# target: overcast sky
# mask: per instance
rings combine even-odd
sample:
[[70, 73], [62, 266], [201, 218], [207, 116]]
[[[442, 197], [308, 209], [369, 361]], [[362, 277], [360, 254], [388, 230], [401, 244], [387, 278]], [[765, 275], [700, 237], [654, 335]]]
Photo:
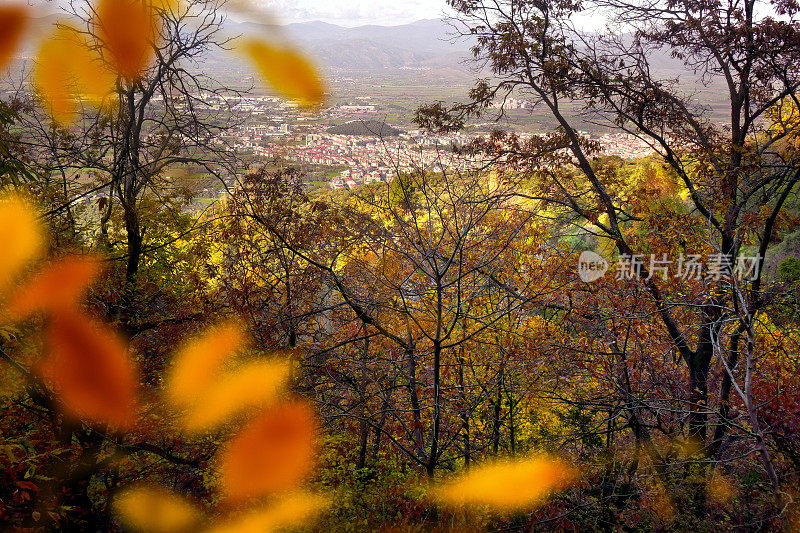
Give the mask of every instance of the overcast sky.
[[[449, 15], [446, 0], [230, 0], [232, 4], [240, 6], [253, 13], [252, 17], [239, 10], [231, 10], [230, 15], [235, 19], [257, 18], [264, 22], [264, 15], [270, 20], [276, 20], [281, 23], [304, 22], [319, 20], [344, 26], [356, 26], [370, 24], [391, 26], [405, 24], [423, 19], [439, 18]], [[59, 7], [67, 4], [68, 0], [0, 0], [0, 4], [9, 3], [28, 3], [40, 16], [59, 11]], [[582, 14], [577, 21], [580, 26], [596, 29], [598, 24], [602, 24], [602, 18], [598, 20], [595, 14]]]
[[399, 25], [422, 19], [440, 18], [443, 14], [447, 3], [443, 0], [260, 0], [256, 0], [262, 7], [266, 8], [285, 23], [318, 20], [348, 26], [369, 24], [390, 25]]
[[[346, 26], [353, 26], [370, 24], [389, 25], [400, 25], [423, 19], [441, 18], [446, 10], [446, 0], [234, 0], [238, 3], [263, 8], [267, 14], [284, 23], [313, 21], [318, 20]], [[0, 0], [0, 4], [17, 3], [25, 3], [34, 7], [35, 11], [42, 15], [57, 11], [60, 6], [66, 4], [69, 0]]]

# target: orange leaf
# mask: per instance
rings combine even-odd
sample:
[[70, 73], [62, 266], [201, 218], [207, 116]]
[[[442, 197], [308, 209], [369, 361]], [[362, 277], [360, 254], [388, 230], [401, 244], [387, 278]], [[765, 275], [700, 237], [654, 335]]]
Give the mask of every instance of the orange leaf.
[[65, 52], [65, 40], [61, 29], [58, 29], [51, 38], [44, 42], [40, 47], [34, 72], [34, 83], [41, 97], [54, 121], [63, 124], [71, 122], [74, 118], [77, 107], [73, 97], [75, 84], [75, 80], [69, 66], [70, 60]]
[[53, 318], [49, 328], [49, 344], [50, 352], [42, 364], [42, 374], [56, 391], [67, 414], [88, 421], [108, 424], [117, 428], [126, 428], [132, 423], [135, 412], [137, 379], [134, 365], [128, 356], [125, 344], [115, 333], [103, 325], [95, 323], [89, 318], [74, 312], [62, 311]]
[[308, 60], [300, 53], [288, 48], [280, 48], [258, 40], [250, 39], [243, 42], [243, 52], [254, 64], [264, 79], [277, 91], [284, 96], [297, 102], [306, 107], [312, 107], [321, 104], [324, 98], [324, 90], [322, 82], [316, 70]]
[[447, 505], [487, 505], [497, 510], [516, 510], [528, 508], [540, 502], [552, 492], [565, 488], [577, 477], [577, 471], [559, 459], [543, 456], [525, 460], [500, 462], [478, 468], [437, 489], [435, 493]]
[[10, 61], [20, 42], [21, 38], [28, 23], [29, 14], [26, 6], [17, 4], [0, 6], [0, 69], [4, 69]]
[[263, 361], [246, 364], [223, 376], [201, 396], [198, 402], [191, 406], [184, 420], [184, 427], [187, 431], [196, 432], [216, 426], [243, 410], [249, 408], [266, 406], [277, 399], [281, 388], [288, 378], [290, 369], [288, 362]]
[[238, 499], [261, 496], [272, 492], [290, 489], [300, 483], [312, 467], [315, 425], [313, 413], [305, 403], [291, 403], [270, 408], [235, 437], [221, 455], [221, 478], [223, 491], [232, 499]]
[[84, 292], [100, 272], [101, 264], [99, 260], [91, 257], [70, 256], [62, 259], [48, 267], [30, 282], [23, 286], [11, 300], [10, 311], [17, 318], [24, 318], [37, 311], [56, 311], [76, 305]]
[[3, 291], [28, 263], [34, 260], [44, 251], [44, 232], [36, 216], [34, 209], [19, 197], [13, 196], [0, 196], [0, 291]]
[[241, 327], [233, 323], [229, 323], [212, 328], [188, 343], [179, 351], [167, 378], [166, 393], [168, 398], [175, 404], [179, 406], [191, 406], [200, 400], [217, 379], [225, 360], [230, 357], [241, 347], [244, 337]]
[[148, 65], [154, 55], [151, 45], [155, 38], [156, 13], [147, 2], [139, 0], [100, 0], [96, 10], [98, 31], [104, 46], [110, 55], [112, 64], [119, 74], [129, 79], [137, 79]]

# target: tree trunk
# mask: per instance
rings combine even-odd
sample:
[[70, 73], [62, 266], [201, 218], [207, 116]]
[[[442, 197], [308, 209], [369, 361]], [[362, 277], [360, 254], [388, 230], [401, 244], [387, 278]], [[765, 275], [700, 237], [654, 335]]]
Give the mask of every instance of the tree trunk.
[[460, 347], [458, 381], [459, 392], [462, 404], [460, 411], [461, 422], [462, 426], [462, 436], [464, 463], [465, 469], [469, 469], [471, 460], [470, 433], [469, 416], [469, 411], [464, 382], [464, 367], [465, 363], [463, 355], [464, 350], [463, 343]]
[[395, 379], [390, 379], [385, 395], [382, 402], [380, 422], [375, 426], [375, 434], [372, 452], [372, 460], [374, 464], [377, 461], [380, 450], [383, 429], [385, 425], [392, 394], [395, 386]]
[[515, 403], [512, 391], [506, 391], [507, 396], [507, 400], [509, 404], [509, 443], [511, 455], [515, 455], [516, 449], [516, 440], [515, 417]]
[[361, 441], [359, 454], [357, 464], [357, 469], [362, 469], [366, 467], [367, 448], [368, 448], [369, 431], [370, 427], [365, 419], [361, 424], [360, 437]]
[[143, 237], [141, 231], [138, 213], [134, 205], [125, 205], [125, 221], [127, 236], [127, 252], [126, 275], [126, 282], [130, 284], [133, 283], [135, 277], [138, 272], [142, 253]]
[[[713, 357], [714, 347], [712, 340], [713, 333], [718, 332], [718, 326], [712, 322], [707, 323], [700, 332], [697, 350], [687, 359], [689, 374], [689, 417], [688, 422], [690, 439], [693, 439], [705, 450], [708, 425], [708, 381], [710, 366]], [[712, 320], [712, 316], [704, 315], [708, 321]]]
[[730, 411], [730, 395], [732, 387], [732, 378], [728, 371], [732, 372], [738, 363], [739, 351], [739, 343], [741, 336], [745, 330], [744, 324], [741, 324], [737, 330], [731, 337], [728, 350], [727, 361], [725, 361], [726, 369], [724, 373], [719, 395], [719, 417], [709, 449], [709, 456], [719, 459], [720, 452], [722, 451], [722, 442], [729, 426], [728, 418]]
[[413, 423], [412, 433], [413, 443], [419, 458], [422, 459], [425, 457], [422, 427], [422, 412], [418, 392], [416, 376], [416, 361], [413, 349], [408, 349], [405, 355], [407, 359], [408, 371], [408, 388], [412, 410], [412, 425]]
[[497, 455], [499, 451], [500, 435], [502, 404], [502, 396], [504, 377], [504, 367], [501, 367], [498, 375], [497, 388], [497, 396], [493, 402], [494, 406], [492, 436], [492, 450], [494, 455]]
[[705, 443], [707, 431], [707, 397], [708, 399], [707, 385], [708, 369], [694, 361], [689, 368], [689, 384], [690, 394], [689, 398], [690, 404], [689, 419], [688, 421], [690, 438], [696, 439], [698, 443], [702, 445]]
[[438, 450], [440, 427], [441, 411], [440, 400], [441, 402], [440, 385], [441, 342], [434, 342], [434, 363], [433, 367], [434, 377], [434, 410], [430, 452], [427, 468], [427, 473], [429, 477], [433, 476], [437, 462], [439, 450]]

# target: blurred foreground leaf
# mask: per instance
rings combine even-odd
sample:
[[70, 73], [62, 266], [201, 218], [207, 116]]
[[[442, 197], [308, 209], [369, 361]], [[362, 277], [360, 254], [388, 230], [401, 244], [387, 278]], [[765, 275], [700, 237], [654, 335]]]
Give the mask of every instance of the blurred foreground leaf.
[[540, 456], [529, 460], [499, 462], [494, 464], [477, 468], [436, 489], [433, 493], [446, 505], [454, 506], [473, 505], [486, 505], [496, 510], [507, 511], [526, 509], [540, 503], [553, 492], [563, 489], [577, 478], [577, 471], [561, 460], [544, 456]]
[[20, 4], [9, 4], [0, 6], [0, 69], [4, 69], [10, 62], [20, 43], [21, 38], [28, 23], [29, 15], [27, 6]]
[[222, 378], [205, 393], [202, 400], [191, 407], [184, 420], [186, 431], [195, 432], [210, 428], [222, 423], [245, 408], [264, 407], [275, 401], [282, 387], [289, 377], [289, 362], [257, 362], [242, 366]]
[[14, 318], [22, 319], [37, 311], [56, 311], [69, 308], [77, 304], [82, 295], [99, 273], [101, 268], [100, 260], [87, 256], [69, 256], [51, 264], [30, 281], [17, 290], [10, 303], [10, 309]]
[[315, 67], [301, 53], [285, 47], [277, 47], [259, 40], [249, 39], [242, 44], [243, 52], [257, 68], [262, 77], [279, 93], [305, 107], [312, 107], [320, 105], [324, 98], [324, 87]]
[[106, 68], [96, 51], [93, 51], [83, 35], [77, 30], [66, 25], [59, 25], [51, 37], [45, 41], [40, 48], [34, 73], [34, 82], [40, 96], [55, 122], [64, 125], [73, 121], [77, 111], [77, 99], [84, 98], [99, 108], [109, 101], [109, 96], [114, 90], [115, 75]]
[[322, 495], [307, 493], [298, 493], [286, 497], [266, 508], [250, 512], [244, 515], [225, 522], [211, 529], [209, 533], [269, 533], [284, 528], [297, 527], [308, 524], [313, 517], [327, 508], [331, 503], [330, 498]]
[[39, 257], [44, 250], [44, 231], [36, 217], [34, 209], [18, 196], [10, 196], [0, 196], [0, 291], [5, 289], [28, 263]]
[[49, 329], [49, 354], [41, 365], [42, 374], [58, 394], [66, 413], [80, 419], [108, 425], [118, 429], [129, 427], [134, 419], [137, 395], [137, 381], [135, 368], [128, 356], [125, 343], [109, 328], [73, 311], [62, 311], [52, 318]]
[[133, 530], [152, 533], [172, 533], [196, 531], [203, 517], [199, 510], [184, 498], [159, 487], [138, 486], [125, 490], [114, 499], [114, 508], [123, 523]]
[[157, 14], [150, 3], [137, 0], [100, 0], [96, 9], [96, 20], [98, 31], [104, 47], [109, 54], [111, 63], [120, 75], [131, 80], [139, 78], [154, 56], [151, 44], [156, 38]]
[[294, 488], [311, 471], [313, 459], [315, 424], [312, 411], [305, 403], [288, 403], [270, 408], [237, 435], [221, 454], [220, 463], [222, 490], [230, 499], [242, 499]]
[[240, 326], [234, 323], [227, 323], [212, 328], [186, 343], [176, 354], [172, 367], [167, 376], [166, 383], [166, 392], [168, 399], [177, 405], [192, 405], [202, 399], [204, 394], [216, 381], [225, 361], [234, 355], [244, 342], [244, 334]]

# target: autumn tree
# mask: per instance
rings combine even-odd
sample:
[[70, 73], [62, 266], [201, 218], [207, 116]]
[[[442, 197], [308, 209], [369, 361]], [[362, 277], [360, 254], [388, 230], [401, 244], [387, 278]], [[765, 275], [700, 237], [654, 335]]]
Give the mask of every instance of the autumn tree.
[[[370, 430], [377, 450], [383, 436], [414, 464], [433, 474], [443, 457], [468, 460], [472, 453], [497, 453], [507, 383], [509, 346], [504, 344], [530, 308], [533, 295], [545, 300], [555, 289], [546, 286], [553, 278], [527, 262], [538, 246], [546, 246], [528, 214], [513, 197], [511, 184], [487, 174], [478, 162], [465, 166], [463, 157], [442, 151], [435, 168], [397, 174], [390, 184], [367, 187], [340, 205], [312, 200], [299, 190], [294, 173], [253, 175], [233, 197], [229, 235], [225, 263], [242, 270], [228, 294], [241, 302], [260, 294], [249, 309], [258, 324], [271, 315], [262, 304], [277, 292], [281, 311], [269, 321], [283, 333], [278, 339], [309, 351], [306, 360], [312, 393], [332, 419], [355, 417], [361, 427], [360, 465], [365, 461]], [[494, 445], [484, 446], [482, 437], [470, 433], [470, 421], [479, 410], [494, 419]], [[451, 451], [457, 439], [462, 443], [460, 452]]]
[[[237, 510], [249, 510], [242, 501], [295, 487], [310, 472], [314, 433], [313, 413], [303, 404], [272, 405], [288, 376], [288, 365], [277, 360], [239, 361], [234, 369], [226, 363], [244, 348], [245, 333], [233, 322], [200, 337], [177, 355], [167, 384], [162, 386], [167, 351], [186, 333], [183, 317], [161, 317], [164, 308], [176, 303], [199, 312], [190, 317], [205, 322], [217, 321], [224, 312], [211, 313], [201, 306], [207, 279], [201, 279], [206, 250], [188, 240], [207, 221], [186, 212], [161, 178], [165, 167], [190, 162], [218, 175], [225, 167], [226, 150], [213, 139], [229, 117], [215, 118], [202, 109], [210, 99], [231, 93], [197, 72], [200, 57], [228, 42], [222, 35], [222, 2], [98, 2], [68, 4], [82, 27], [60, 22], [39, 50], [34, 78], [36, 98], [25, 108], [3, 106], [3, 183], [0, 191], [0, 239], [5, 249], [0, 260], [0, 357], [3, 361], [2, 444], [12, 451], [3, 460], [3, 504], [0, 519], [5, 526], [31, 529], [114, 530], [120, 515], [131, 528], [196, 528], [213, 516], [205, 516], [193, 503], [163, 489], [131, 486], [124, 496], [117, 494], [121, 486], [149, 479], [182, 487], [192, 498], [207, 500], [208, 489], [198, 476], [216, 452], [223, 434], [215, 431], [233, 416], [239, 422], [261, 412], [241, 434], [225, 431], [226, 451], [218, 453], [221, 497], [235, 501]], [[120, 216], [125, 245], [124, 274], [116, 277], [113, 258], [90, 255], [91, 243], [72, 238], [65, 243], [60, 228], [45, 228], [41, 221], [65, 212], [74, 232], [83, 222], [68, 214], [81, 198], [105, 188], [110, 192], [99, 204], [104, 214], [93, 228], [111, 238], [92, 252], [100, 254], [118, 251], [112, 239], [122, 233], [107, 232], [109, 219]], [[272, 524], [301, 519], [300, 516], [325, 506], [325, 498], [301, 497], [279, 503], [277, 511], [250, 508], [250, 517], [213, 510], [214, 520], [225, 517], [228, 528], [241, 529], [248, 518]], [[22, 6], [0, 7], [0, 67], [12, 53], [28, 14]], [[282, 51], [296, 66], [305, 67], [300, 77], [306, 84], [289, 95], [316, 104], [322, 98], [316, 74], [300, 55]], [[135, 283], [146, 253], [156, 275], [150, 275], [147, 301], [136, 301]], [[278, 446], [260, 464], [268, 474], [253, 476], [252, 447]], [[129, 337], [118, 336], [113, 327], [92, 315], [119, 318]], [[77, 168], [96, 175], [91, 187], [71, 175]], [[142, 511], [142, 500], [166, 505], [162, 514]], [[212, 412], [197, 404], [197, 397], [217, 396]], [[217, 437], [194, 440], [189, 435], [214, 431]], [[284, 69], [270, 80], [279, 82], [295, 72]], [[294, 423], [294, 444], [287, 441], [285, 432]], [[252, 56], [273, 50], [263, 43]], [[39, 211], [30, 197], [35, 195], [46, 210]], [[18, 128], [13, 136], [6, 129], [13, 122]], [[54, 196], [49, 182], [56, 176]], [[242, 380], [258, 386], [240, 387]]]
[[[108, 242], [108, 224], [118, 205], [124, 227], [126, 292], [120, 307], [120, 317], [126, 322], [135, 321], [135, 277], [148, 250], [161, 244], [153, 241], [148, 248], [147, 222], [142, 222], [144, 197], [167, 197], [178, 185], [165, 174], [190, 165], [220, 180], [230, 180], [237, 168], [227, 147], [216, 140], [220, 133], [239, 123], [232, 98], [241, 94], [218, 82], [198, 67], [209, 55], [230, 49], [231, 37], [224, 33], [224, 2], [213, 0], [194, 0], [187, 2], [81, 2], [71, 3], [64, 21], [58, 24], [51, 41], [42, 46], [33, 80], [39, 92], [49, 104], [26, 120], [26, 133], [39, 148], [38, 163], [46, 174], [56, 173], [63, 179], [66, 195], [52, 213], [62, 212], [86, 195], [86, 177], [94, 178], [89, 191], [109, 191], [99, 206], [102, 236]], [[110, 83], [105, 87], [81, 89], [90, 95], [72, 103], [53, 96], [57, 82], [50, 73], [63, 61], [62, 51], [86, 54], [87, 65], [73, 67], [78, 75], [91, 66], [91, 74]], [[214, 108], [224, 109], [224, 113], [211, 113]], [[75, 182], [74, 175], [85, 179]], [[96, 58], [89, 53], [97, 49]]]
[[[736, 1], [709, 4], [692, 0], [661, 2], [602, 1], [591, 2], [510, 0], [494, 2], [452, 0], [461, 33], [475, 39], [474, 56], [492, 70], [492, 77], [478, 82], [470, 93], [471, 103], [448, 107], [438, 104], [421, 108], [416, 121], [432, 130], [447, 131], [460, 127], [469, 116], [485, 113], [492, 102], [516, 93], [530, 99], [556, 121], [559, 131], [529, 141], [503, 132], [475, 144], [474, 149], [495, 156], [508, 170], [530, 174], [535, 186], [526, 193], [543, 207], [556, 208], [587, 226], [600, 241], [600, 247], [627, 258], [698, 253], [727, 265], [724, 275], [708, 277], [690, 288], [691, 297], [674, 282], [663, 280], [647, 261], [633, 273], [635, 290], [649, 316], [658, 316], [658, 327], [682, 362], [685, 381], [678, 398], [668, 398], [684, 419], [682, 434], [700, 442], [704, 455], [718, 460], [730, 439], [749, 442], [777, 495], [781, 484], [758, 407], [762, 401], [751, 384], [767, 354], [754, 353], [759, 343], [758, 325], [770, 300], [764, 260], [784, 218], [800, 174], [794, 144], [798, 126], [790, 118], [799, 85], [797, 3]], [[661, 188], [655, 197], [683, 192], [683, 204], [671, 207], [669, 218], [659, 219], [636, 207], [618, 169], [596, 159], [597, 146], [581, 136], [577, 112], [582, 110], [584, 119], [634, 136], [646, 142], [667, 169], [673, 191]], [[687, 73], [724, 95], [725, 111], [717, 117], [687, 85], [661, 76], [656, 64], [670, 55]], [[733, 274], [745, 252], [758, 258], [748, 282], [740, 283]], [[592, 33], [581, 30], [575, 18], [587, 14], [605, 18], [608, 28]], [[641, 404], [634, 400], [625, 413], [637, 438], [650, 438], [642, 433]], [[595, 328], [608, 329], [610, 316], [595, 313]], [[665, 413], [651, 404], [643, 417], [656, 421]], [[745, 408], [734, 416], [732, 390]], [[732, 437], [729, 431], [744, 424], [749, 429]]]

